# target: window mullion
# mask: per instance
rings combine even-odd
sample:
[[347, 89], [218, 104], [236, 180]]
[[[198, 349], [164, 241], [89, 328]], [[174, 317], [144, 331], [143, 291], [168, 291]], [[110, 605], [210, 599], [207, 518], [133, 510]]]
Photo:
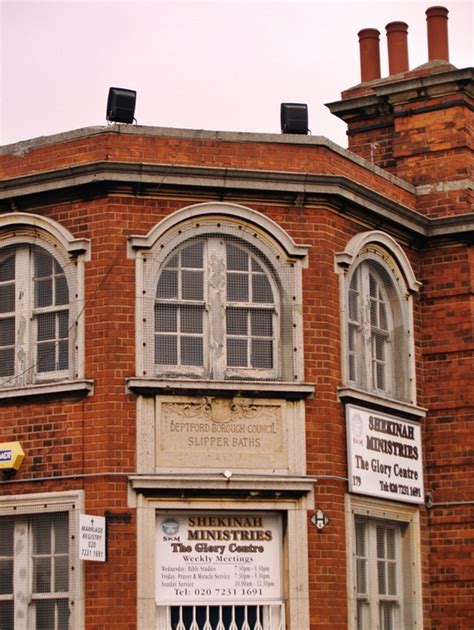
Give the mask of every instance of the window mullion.
[[362, 367], [362, 382], [365, 382], [369, 390], [373, 389], [374, 385], [372, 377], [372, 345], [371, 332], [370, 309], [369, 271], [367, 265], [362, 265], [360, 271], [360, 296], [361, 304], [360, 315], [361, 319], [362, 347], [361, 358], [360, 362]]
[[33, 297], [31, 288], [33, 280], [33, 275], [32, 260], [30, 254], [30, 249], [26, 247], [20, 247], [16, 250], [15, 277], [15, 292], [16, 296], [15, 301], [16, 314], [15, 325], [15, 363], [16, 385], [24, 385], [31, 381], [33, 361], [32, 359], [33, 337], [33, 328], [32, 315]]
[[27, 520], [19, 519], [15, 520], [14, 531], [14, 547], [15, 553], [14, 558], [13, 577], [15, 630], [28, 630], [28, 614], [31, 603], [29, 583], [31, 579], [31, 568], [28, 561], [29, 555], [29, 530]]
[[208, 360], [209, 377], [219, 380], [225, 378], [226, 368], [225, 333], [226, 305], [226, 252], [224, 239], [208, 238], [205, 256], [205, 279], [204, 286], [207, 293], [205, 297], [208, 305], [208, 343], [203, 344], [209, 353]]

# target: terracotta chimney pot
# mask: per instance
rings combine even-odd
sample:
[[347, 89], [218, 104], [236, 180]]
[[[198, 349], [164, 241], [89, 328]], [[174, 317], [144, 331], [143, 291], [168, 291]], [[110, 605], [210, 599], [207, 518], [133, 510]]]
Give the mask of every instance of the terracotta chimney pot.
[[405, 22], [392, 22], [386, 25], [386, 30], [388, 50], [389, 72], [390, 75], [407, 71], [409, 70], [408, 51], [408, 42], [407, 40], [408, 26]]
[[440, 6], [435, 6], [426, 10], [428, 46], [428, 56], [430, 61], [435, 59], [449, 61], [448, 30], [448, 9]]
[[380, 65], [380, 51], [379, 49], [380, 33], [377, 29], [367, 28], [358, 32], [360, 51], [361, 82], [363, 82], [380, 78], [381, 74]]

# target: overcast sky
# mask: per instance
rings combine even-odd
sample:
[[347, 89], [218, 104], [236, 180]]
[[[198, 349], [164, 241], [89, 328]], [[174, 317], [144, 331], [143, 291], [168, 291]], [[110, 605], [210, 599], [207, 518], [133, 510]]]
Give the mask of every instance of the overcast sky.
[[1, 47], [0, 52], [0, 145], [93, 125], [105, 125], [105, 110], [109, 86], [137, 89], [136, 117], [140, 125], [250, 132], [280, 132], [280, 102], [307, 102], [312, 135], [323, 135], [346, 147], [345, 125], [329, 113], [324, 103], [339, 100], [340, 91], [360, 82], [360, 72], [357, 31], [371, 26], [381, 31], [382, 76], [388, 75], [385, 24], [400, 20], [408, 23], [410, 69], [428, 61], [425, 10], [439, 3], [449, 9], [450, 62], [460, 69], [473, 64], [473, 1], [465, 0], [360, 1], [356, 0], [158, 0], [144, 1], [0, 0]]

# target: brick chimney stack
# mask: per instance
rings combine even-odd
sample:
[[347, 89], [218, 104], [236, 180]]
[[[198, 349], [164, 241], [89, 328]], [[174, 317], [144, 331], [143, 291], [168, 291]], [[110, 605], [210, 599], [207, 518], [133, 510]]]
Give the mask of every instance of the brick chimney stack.
[[[473, 174], [473, 158], [470, 146], [470, 131], [473, 125], [474, 72], [472, 68], [457, 69], [449, 63], [448, 46], [447, 9], [435, 5], [426, 11], [429, 55], [429, 60], [419, 67], [409, 70], [408, 62], [407, 25], [403, 22], [392, 22], [386, 25], [390, 76], [378, 79], [376, 69], [379, 63], [377, 29], [366, 29], [360, 32], [362, 83], [341, 93], [341, 101], [328, 104], [329, 110], [347, 123], [348, 149], [427, 192], [420, 196], [419, 211], [436, 216], [473, 212], [468, 180]], [[368, 60], [369, 50], [373, 50], [374, 60]]]

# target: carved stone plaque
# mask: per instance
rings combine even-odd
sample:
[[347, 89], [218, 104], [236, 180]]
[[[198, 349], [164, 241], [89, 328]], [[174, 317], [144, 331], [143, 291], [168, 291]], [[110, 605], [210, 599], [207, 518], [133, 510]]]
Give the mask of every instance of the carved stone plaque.
[[275, 400], [236, 398], [231, 399], [207, 397], [200, 398], [170, 397], [157, 397], [156, 414], [156, 467], [178, 468], [283, 469], [288, 468], [286, 424], [284, 420], [285, 402]]

